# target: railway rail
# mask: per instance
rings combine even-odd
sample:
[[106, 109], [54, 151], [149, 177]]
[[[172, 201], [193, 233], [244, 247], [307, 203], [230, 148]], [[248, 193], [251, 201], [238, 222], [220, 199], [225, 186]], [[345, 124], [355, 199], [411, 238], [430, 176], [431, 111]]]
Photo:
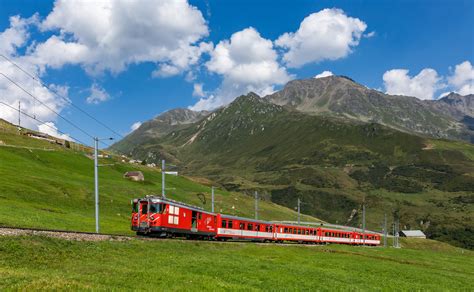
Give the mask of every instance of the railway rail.
[[[0, 226], [0, 236], [9, 236], [36, 235], [57, 238], [68, 240], [85, 241], [120, 241], [135, 240], [152, 241], [156, 240], [163, 241], [201, 242], [204, 242], [202, 240], [179, 238], [180, 237], [172, 238], [165, 238], [141, 236], [102, 233], [98, 233], [82, 231], [63, 230], [55, 229], [30, 228], [6, 226]], [[250, 244], [278, 246], [301, 246], [322, 247], [323, 245], [290, 242], [282, 243], [272, 243], [248, 241], [227, 241], [225, 242], [212, 240], [207, 242], [218, 244]]]

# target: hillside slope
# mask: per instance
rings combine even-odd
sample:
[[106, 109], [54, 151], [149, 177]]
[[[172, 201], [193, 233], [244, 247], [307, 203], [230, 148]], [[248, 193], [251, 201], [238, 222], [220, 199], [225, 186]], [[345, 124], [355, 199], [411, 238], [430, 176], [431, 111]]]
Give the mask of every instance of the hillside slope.
[[367, 218], [370, 228], [379, 229], [385, 212], [389, 218], [400, 213], [402, 228], [424, 229], [431, 238], [438, 238], [472, 248], [474, 244], [473, 232], [474, 190], [474, 146], [468, 143], [429, 139], [391, 129], [375, 123], [365, 123], [302, 113], [272, 103], [253, 94], [238, 98], [227, 107], [217, 110], [206, 118], [179, 130], [173, 131], [157, 140], [147, 141], [131, 150], [132, 155], [141, 158], [160, 157], [160, 153], [166, 152], [167, 159], [172, 159], [184, 173], [206, 176], [221, 183], [227, 189], [251, 193], [258, 189], [267, 199], [294, 209], [298, 197], [303, 200], [302, 211], [331, 222], [361, 226], [361, 206], [364, 199], [370, 214]]
[[[23, 135], [19, 135], [15, 127], [2, 121], [0, 128], [0, 225], [90, 231], [94, 231], [94, 195], [93, 162], [89, 148], [79, 151], [52, 144], [43, 140], [33, 139]], [[100, 163], [113, 165], [101, 167], [99, 173], [101, 230], [105, 232], [122, 233], [130, 233], [130, 199], [161, 192], [161, 173], [157, 169], [120, 162], [114, 158], [109, 159], [101, 159]], [[181, 176], [167, 176], [167, 189], [168, 197], [210, 210], [210, 186], [200, 184], [191, 179]], [[242, 194], [216, 189], [216, 209], [225, 213], [253, 217], [253, 199]], [[294, 220], [297, 216], [294, 211], [270, 202], [261, 202], [259, 215], [262, 219], [283, 220]], [[124, 172], [138, 169], [144, 173], [145, 182], [133, 182], [122, 178]], [[317, 219], [305, 215], [306, 220], [313, 221]]]

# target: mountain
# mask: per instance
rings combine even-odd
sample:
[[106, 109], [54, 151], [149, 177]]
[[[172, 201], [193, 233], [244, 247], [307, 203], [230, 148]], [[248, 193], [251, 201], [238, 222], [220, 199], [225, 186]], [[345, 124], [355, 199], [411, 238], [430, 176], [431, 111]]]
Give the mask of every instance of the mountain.
[[378, 229], [385, 213], [400, 214], [402, 228], [423, 229], [429, 236], [467, 247], [474, 247], [473, 229], [474, 199], [474, 145], [468, 143], [427, 138], [401, 131], [376, 123], [325, 115], [315, 115], [299, 111], [287, 105], [278, 105], [267, 99], [252, 93], [240, 97], [230, 104], [211, 113], [196, 122], [183, 125], [157, 138], [146, 139], [129, 149], [134, 157], [157, 162], [163, 157], [175, 164], [183, 174], [204, 176], [227, 189], [252, 194], [255, 190], [259, 191], [262, 198], [291, 208], [295, 207], [298, 197], [305, 203], [301, 206], [302, 212], [328, 221], [358, 226], [361, 222], [361, 205], [364, 200], [370, 213], [367, 217], [369, 228]]
[[[273, 103], [306, 113], [327, 115], [347, 118], [360, 121], [379, 123], [403, 131], [438, 138], [460, 139], [474, 141], [474, 132], [470, 130], [458, 119], [454, 118], [451, 114], [444, 111], [440, 101], [436, 107], [414, 97], [389, 95], [366, 87], [355, 82], [349, 78], [341, 76], [329, 76], [322, 78], [314, 78], [290, 81], [283, 89], [264, 98]], [[464, 105], [471, 108], [471, 118], [473, 107], [472, 103]]]
[[143, 143], [151, 142], [175, 130], [182, 128], [199, 120], [210, 113], [206, 111], [193, 111], [188, 109], [178, 108], [164, 112], [153, 119], [145, 122], [137, 129], [118, 142], [113, 145], [113, 149], [118, 152], [130, 154], [132, 148], [138, 145], [144, 146]]
[[463, 96], [453, 92], [440, 99], [433, 101], [427, 101], [427, 104], [432, 107], [436, 110], [464, 124], [472, 131], [474, 131], [474, 94]]

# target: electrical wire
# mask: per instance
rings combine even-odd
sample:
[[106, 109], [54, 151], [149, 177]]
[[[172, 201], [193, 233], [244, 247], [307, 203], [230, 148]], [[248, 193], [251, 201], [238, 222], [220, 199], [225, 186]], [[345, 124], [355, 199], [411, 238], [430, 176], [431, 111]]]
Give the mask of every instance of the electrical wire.
[[[22, 114], [34, 120], [35, 120], [48, 127], [55, 131], [59, 132], [61, 134], [66, 135], [72, 139], [76, 142], [81, 144], [84, 145], [88, 145], [86, 144], [80, 140], [71, 136], [71, 135], [65, 133], [52, 126], [51, 126], [45, 122], [36, 118], [37, 117], [32, 116], [25, 112], [17, 109], [10, 105], [1, 101], [0, 102], [0, 103], [16, 111], [18, 111]], [[66, 140], [68, 139], [63, 139]]]
[[114, 130], [110, 127], [93, 116], [73, 103], [67, 98], [50, 89], [50, 87], [45, 84], [37, 77], [24, 69], [16, 63], [1, 53], [0, 56], [16, 67], [25, 74], [37, 82], [51, 92], [56, 96], [64, 100], [69, 104], [102, 126], [121, 138], [124, 138], [124, 136]]
[[[95, 137], [87, 132], [77, 125], [68, 119], [63, 116], [59, 113], [48, 106], [16, 82], [6, 75], [4, 73], [0, 72], [0, 76], [1, 75], [24, 92], [49, 110], [53, 113], [84, 134], [92, 139], [96, 138]], [[111, 145], [102, 141], [99, 142], [107, 147], [110, 147]], [[84, 143], [84, 145], [88, 145], [86, 144]]]

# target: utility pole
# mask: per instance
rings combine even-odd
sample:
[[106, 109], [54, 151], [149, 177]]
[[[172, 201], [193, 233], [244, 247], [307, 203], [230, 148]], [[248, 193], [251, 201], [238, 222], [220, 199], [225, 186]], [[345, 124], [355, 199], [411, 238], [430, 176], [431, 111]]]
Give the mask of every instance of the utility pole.
[[365, 244], [366, 239], [365, 241], [366, 234], [365, 236], [366, 230], [366, 220], [365, 211], [366, 213], [365, 206], [365, 198], [364, 196], [363, 208], [362, 213], [363, 211], [362, 218], [363, 235], [363, 245], [365, 245]]
[[257, 221], [258, 217], [258, 193], [259, 192], [255, 191], [255, 218]]
[[212, 208], [211, 210], [213, 214], [214, 212], [214, 201], [215, 203], [214, 198], [214, 186], [212, 186], [211, 189], [211, 196]]
[[161, 168], [162, 174], [162, 197], [165, 198], [166, 198], [165, 193], [165, 161], [163, 158], [162, 163], [162, 170]]
[[298, 198], [297, 203], [298, 220], [298, 224], [300, 224], [300, 208], [301, 202], [300, 198]]
[[99, 139], [96, 137], [94, 137], [94, 168], [95, 188], [95, 217], [96, 233], [99, 233], [99, 190], [98, 183], [99, 185], [98, 178], [98, 143]]
[[18, 105], [18, 126], [20, 129], [21, 125], [21, 103], [19, 100]]
[[99, 165], [98, 162], [98, 142], [101, 140], [113, 140], [113, 138], [101, 139], [97, 138], [99, 137], [94, 137], [94, 170], [95, 190], [95, 217], [96, 233], [99, 233], [100, 230], [99, 225], [99, 189], [98, 170]]
[[387, 234], [388, 236], [387, 227], [387, 215], [388, 214], [384, 213], [384, 247], [387, 247]]

